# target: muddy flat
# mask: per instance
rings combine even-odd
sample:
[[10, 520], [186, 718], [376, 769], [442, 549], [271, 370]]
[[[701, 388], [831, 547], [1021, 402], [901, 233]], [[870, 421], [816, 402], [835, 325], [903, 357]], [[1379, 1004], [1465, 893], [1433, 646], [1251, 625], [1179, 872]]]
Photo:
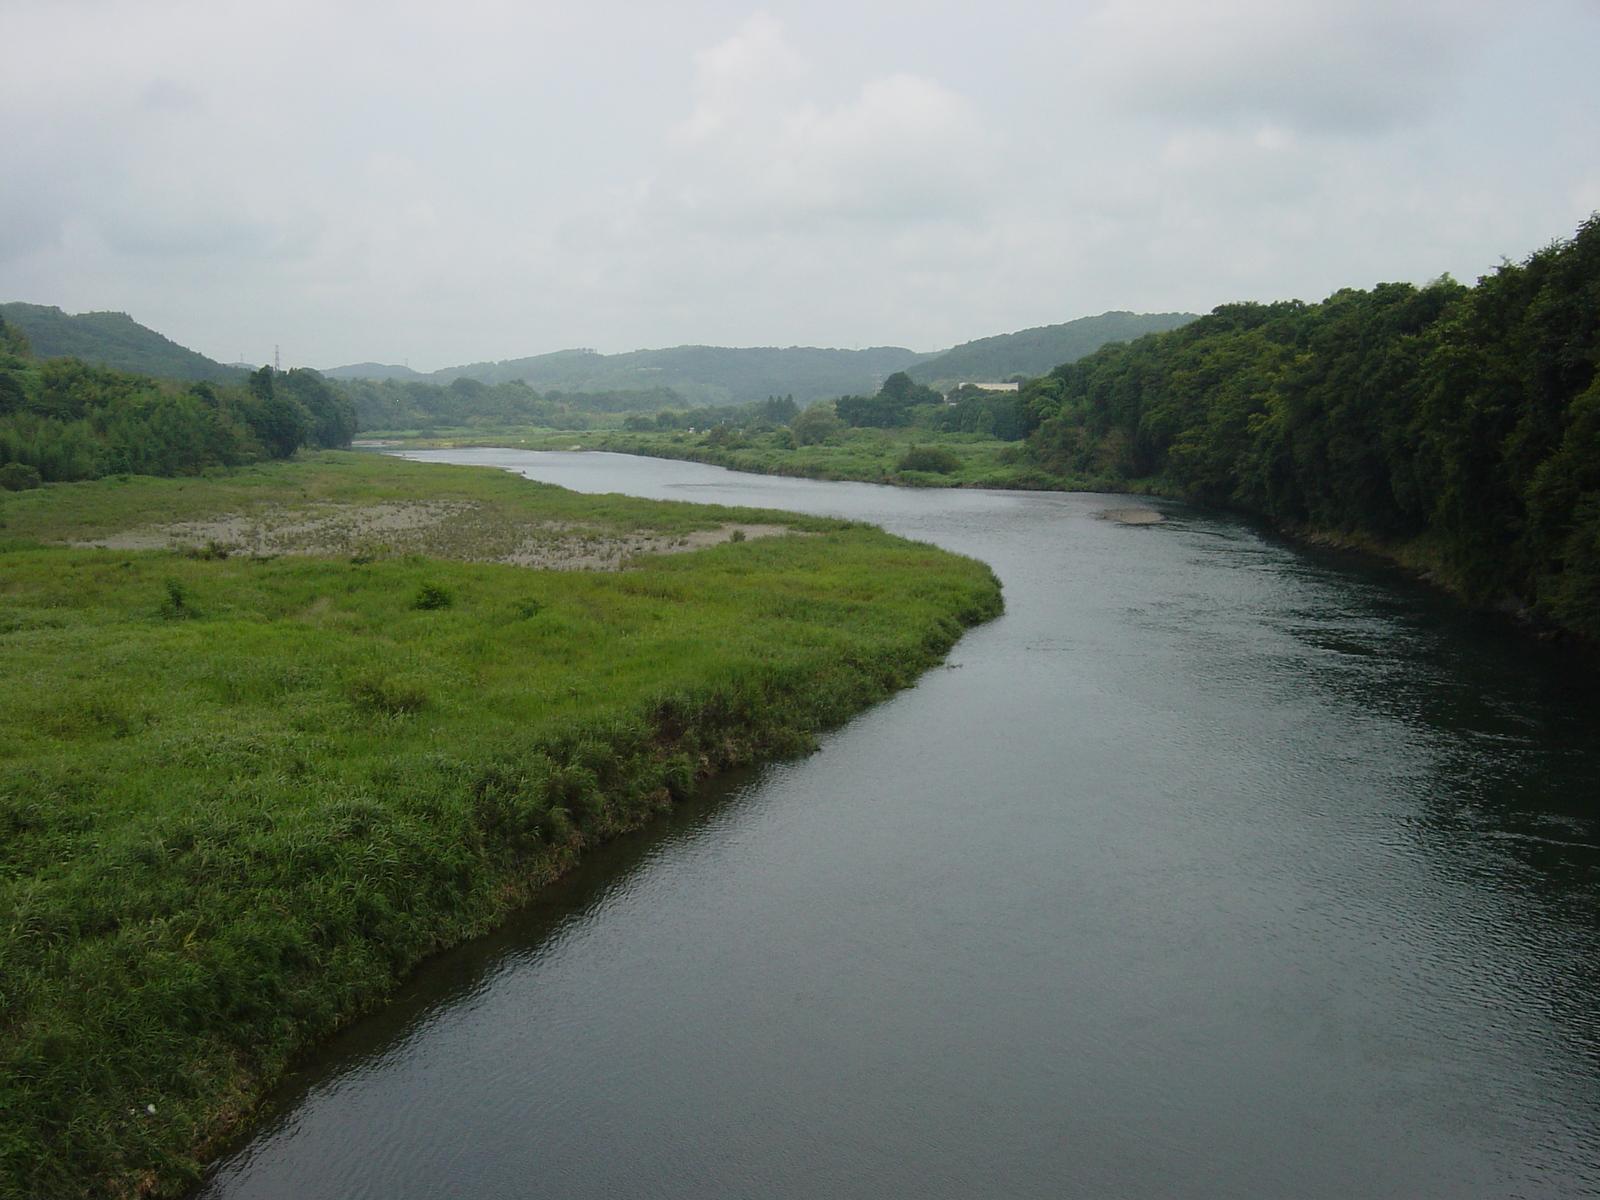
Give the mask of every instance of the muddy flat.
[[735, 523], [684, 533], [622, 532], [574, 523], [517, 519], [492, 506], [452, 501], [410, 501], [369, 504], [325, 504], [304, 508], [269, 508], [254, 512], [140, 527], [79, 541], [74, 545], [121, 549], [175, 549], [255, 556], [298, 555], [321, 557], [409, 554], [560, 570], [619, 570], [637, 556], [681, 552], [734, 540], [753, 540], [792, 532], [783, 525]]

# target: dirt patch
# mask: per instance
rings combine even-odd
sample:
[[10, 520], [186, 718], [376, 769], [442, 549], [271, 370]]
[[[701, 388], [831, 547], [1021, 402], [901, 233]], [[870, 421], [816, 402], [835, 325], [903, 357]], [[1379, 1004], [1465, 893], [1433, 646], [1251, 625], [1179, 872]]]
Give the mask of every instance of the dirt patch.
[[369, 505], [324, 505], [308, 509], [270, 509], [248, 515], [226, 514], [210, 519], [134, 529], [73, 544], [105, 548], [193, 550], [264, 557], [284, 554], [322, 557], [383, 556], [414, 553], [457, 560], [499, 562], [543, 569], [574, 570], [620, 570], [637, 556], [681, 552], [730, 541], [780, 536], [792, 531], [782, 525], [728, 523], [712, 529], [673, 534], [644, 531], [623, 532], [568, 523], [519, 520], [487, 505], [444, 502], [401, 502]]
[[1156, 510], [1138, 507], [1124, 507], [1102, 510], [1094, 514], [1097, 518], [1121, 524], [1142, 526], [1163, 523], [1166, 518]]

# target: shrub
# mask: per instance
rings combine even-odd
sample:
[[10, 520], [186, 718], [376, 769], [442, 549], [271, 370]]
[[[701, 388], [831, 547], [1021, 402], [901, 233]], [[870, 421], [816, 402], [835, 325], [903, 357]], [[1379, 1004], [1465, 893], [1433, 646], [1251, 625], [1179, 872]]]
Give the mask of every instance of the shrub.
[[196, 617], [200, 614], [194, 607], [186, 589], [180, 581], [174, 578], [169, 578], [164, 581], [166, 596], [160, 607], [159, 612], [165, 619], [186, 619]]
[[412, 608], [420, 610], [436, 610], [448, 608], [453, 604], [453, 595], [449, 590], [440, 585], [430, 582], [424, 582], [420, 587], [413, 602]]
[[962, 461], [953, 453], [940, 447], [934, 446], [924, 447], [912, 446], [900, 461], [897, 467], [898, 471], [917, 471], [942, 474], [947, 474], [959, 469]]
[[42, 486], [43, 481], [39, 470], [34, 466], [17, 462], [9, 462], [0, 466], [0, 488], [12, 491], [30, 490]]
[[411, 715], [419, 711], [427, 704], [426, 690], [416, 684], [392, 679], [380, 672], [372, 672], [356, 678], [349, 686], [348, 694], [353, 706], [364, 712], [389, 716]]

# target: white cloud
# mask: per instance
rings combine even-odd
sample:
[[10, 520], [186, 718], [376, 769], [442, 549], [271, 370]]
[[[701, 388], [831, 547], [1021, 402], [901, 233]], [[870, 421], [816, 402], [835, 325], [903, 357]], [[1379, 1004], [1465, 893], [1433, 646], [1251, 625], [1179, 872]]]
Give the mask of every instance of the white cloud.
[[886, 0], [864, 9], [827, 0], [769, 0], [769, 15], [732, 0], [653, 8], [618, 0], [560, 6], [488, 1], [254, 5], [243, 0], [3, 0], [12, 55], [0, 77], [7, 169], [0, 177], [0, 298], [124, 310], [209, 354], [265, 356], [281, 341], [288, 361], [325, 365], [373, 357], [433, 366], [585, 344], [609, 350], [678, 342], [906, 344], [923, 348], [1117, 307], [1194, 309], [1232, 298], [1316, 297], [1339, 285], [1479, 272], [1566, 233], [1598, 204], [1593, 147], [1600, 142], [1600, 79], [1589, 60], [1600, 26], [1593, 0], [1550, 0], [1532, 12], [1470, 0], [1413, 3], [1119, 0], [1094, 8], [996, 0], [986, 11]]
[[846, 221], [934, 221], [967, 210], [982, 199], [991, 150], [976, 109], [963, 96], [935, 81], [900, 71], [862, 82], [848, 98], [832, 103], [807, 92], [817, 79], [809, 64], [787, 41], [782, 26], [768, 17], [755, 17], [729, 39], [696, 56], [695, 105], [689, 117], [671, 132], [668, 155], [653, 195], [671, 204], [696, 225], [797, 229], [825, 227]]
[[1481, 0], [1339, 0], [1239, 0], [1227, 5], [1193, 3], [1189, 0], [1111, 0], [1089, 24], [1087, 48], [1094, 76], [1128, 108], [1195, 124], [1261, 122], [1324, 133], [1360, 134], [1388, 128], [1417, 118], [1438, 103], [1460, 58], [1482, 31]]

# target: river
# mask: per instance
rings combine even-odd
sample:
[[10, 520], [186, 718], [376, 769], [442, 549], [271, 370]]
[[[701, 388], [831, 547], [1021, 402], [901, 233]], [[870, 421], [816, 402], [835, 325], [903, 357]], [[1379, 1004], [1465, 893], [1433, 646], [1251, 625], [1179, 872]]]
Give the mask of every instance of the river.
[[743, 475], [701, 465], [615, 456], [484, 450], [414, 453], [415, 458], [496, 465], [578, 490], [769, 507], [858, 518], [989, 561], [1006, 586], [1006, 615], [964, 637], [941, 669], [824, 739], [819, 753], [734, 777], [649, 830], [606, 847], [500, 932], [429, 963], [390, 1008], [345, 1033], [276, 1093], [255, 1136], [216, 1165], [198, 1194], [208, 1200], [443, 1197], [1563, 1197], [1600, 1194], [1600, 702], [1591, 673], [1383, 568], [1291, 546], [1246, 523], [1155, 500], [1166, 522], [1132, 527], [1095, 516], [1129, 501], [1108, 496], [900, 489]]

